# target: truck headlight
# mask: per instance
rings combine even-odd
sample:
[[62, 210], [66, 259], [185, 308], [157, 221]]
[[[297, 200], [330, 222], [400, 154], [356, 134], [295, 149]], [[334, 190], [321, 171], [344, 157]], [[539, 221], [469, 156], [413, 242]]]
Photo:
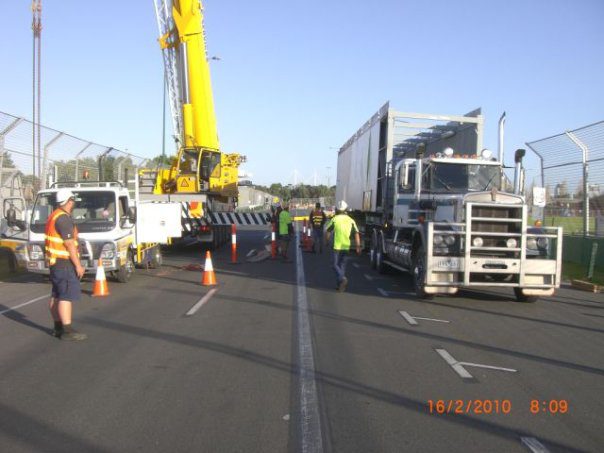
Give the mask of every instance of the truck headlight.
[[433, 238], [433, 244], [436, 246], [438, 246], [442, 244], [443, 242], [443, 236], [439, 235], [434, 235]]
[[35, 244], [29, 244], [28, 247], [28, 251], [29, 259], [33, 261], [43, 260], [44, 258], [44, 252], [43, 248], [39, 245]]
[[481, 237], [477, 236], [478, 237], [474, 237], [472, 241], [472, 245], [475, 247], [482, 247], [483, 243], [483, 239]]
[[542, 237], [537, 240], [537, 246], [542, 249], [546, 249], [548, 247], [549, 243], [549, 239], [544, 237]]
[[103, 245], [100, 256], [101, 259], [113, 259], [115, 256], [115, 251], [116, 249], [115, 244], [111, 243], [107, 243]]
[[509, 248], [516, 248], [518, 243], [517, 244], [517, 240], [514, 238], [508, 238], [506, 242], [506, 246]]
[[526, 245], [527, 243], [527, 248], [531, 250], [536, 250], [537, 248], [537, 241], [535, 237], [528, 237], [527, 240]]
[[454, 235], [448, 235], [444, 237], [444, 242], [445, 240], [446, 245], [451, 246], [456, 243], [456, 239]]

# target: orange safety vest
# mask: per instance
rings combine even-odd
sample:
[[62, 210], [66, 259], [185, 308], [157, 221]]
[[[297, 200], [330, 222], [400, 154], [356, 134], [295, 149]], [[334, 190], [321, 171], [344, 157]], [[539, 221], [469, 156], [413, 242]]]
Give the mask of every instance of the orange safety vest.
[[[63, 239], [56, 229], [55, 225], [58, 218], [62, 215], [69, 215], [63, 210], [59, 208], [53, 211], [46, 224], [45, 233], [45, 246], [46, 258], [50, 265], [55, 265], [57, 258], [70, 260], [68, 249], [65, 246]], [[74, 243], [76, 247], [77, 254], [79, 259], [78, 240], [78, 231], [76, 226], [74, 224]]]

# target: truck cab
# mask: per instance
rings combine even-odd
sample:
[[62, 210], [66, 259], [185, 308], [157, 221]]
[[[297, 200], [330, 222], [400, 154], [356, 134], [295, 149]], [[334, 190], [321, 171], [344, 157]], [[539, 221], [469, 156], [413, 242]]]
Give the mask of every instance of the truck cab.
[[477, 156], [456, 154], [453, 149], [447, 148], [444, 152], [425, 157], [395, 161], [391, 186], [392, 202], [385, 207], [389, 213], [385, 228], [374, 228], [371, 249], [371, 264], [381, 270], [386, 264], [412, 273], [416, 293], [422, 298], [441, 293], [454, 294], [461, 287], [504, 286], [513, 287], [517, 298], [523, 301], [534, 301], [538, 296], [551, 295], [560, 282], [561, 230], [556, 228], [530, 227], [525, 197], [517, 193], [507, 193], [502, 166], [487, 149]]
[[28, 227], [28, 250], [29, 256], [28, 271], [47, 274], [49, 271], [44, 252], [45, 230], [47, 219], [56, 207], [56, 193], [60, 187], [70, 187], [76, 198], [72, 217], [79, 233], [79, 251], [81, 262], [87, 273], [94, 273], [100, 262], [106, 270], [120, 282], [127, 282], [134, 272], [136, 265], [160, 266], [161, 262], [161, 253], [158, 245], [154, 244], [142, 246], [136, 242], [136, 210], [127, 189], [118, 182], [84, 183], [55, 183], [51, 188], [38, 193], [33, 206]]

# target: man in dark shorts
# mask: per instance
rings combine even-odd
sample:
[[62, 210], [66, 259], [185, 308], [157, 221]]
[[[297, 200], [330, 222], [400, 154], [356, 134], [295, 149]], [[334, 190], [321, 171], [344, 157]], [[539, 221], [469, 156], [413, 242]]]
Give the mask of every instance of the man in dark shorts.
[[72, 326], [72, 303], [80, 301], [81, 295], [80, 279], [84, 274], [84, 269], [81, 265], [78, 250], [78, 231], [71, 218], [71, 214], [75, 205], [75, 198], [71, 190], [63, 188], [57, 191], [56, 200], [58, 206], [47, 220], [45, 231], [45, 251], [49, 266], [52, 289], [49, 307], [54, 323], [53, 336], [63, 340], [76, 341], [86, 340], [87, 336], [74, 330]]

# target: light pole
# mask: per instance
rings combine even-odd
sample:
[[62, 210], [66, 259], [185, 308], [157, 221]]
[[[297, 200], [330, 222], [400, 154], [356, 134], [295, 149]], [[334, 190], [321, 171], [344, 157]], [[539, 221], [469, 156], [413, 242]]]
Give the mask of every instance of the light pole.
[[331, 167], [329, 166], [326, 167], [327, 175], [327, 186], [328, 188], [331, 187], [330, 184], [330, 173]]

